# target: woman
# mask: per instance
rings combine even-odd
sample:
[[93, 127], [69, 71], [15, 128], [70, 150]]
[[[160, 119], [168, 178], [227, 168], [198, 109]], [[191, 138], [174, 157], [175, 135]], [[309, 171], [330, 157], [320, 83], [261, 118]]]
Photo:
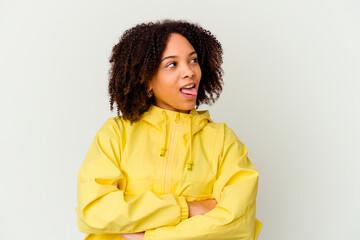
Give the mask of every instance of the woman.
[[86, 239], [168, 239], [207, 239], [256, 239], [262, 224], [255, 217], [255, 206], [258, 178], [258, 173], [247, 157], [247, 149], [224, 123], [213, 123], [207, 111], [198, 112], [194, 107], [204, 103], [214, 103], [222, 89], [222, 46], [211, 33], [197, 25], [188, 22], [167, 20], [154, 23], [140, 24], [126, 31], [112, 52], [109, 88], [111, 110], [116, 102], [118, 116], [108, 119], [98, 132], [86, 156], [78, 177], [78, 224], [80, 231], [87, 233]]

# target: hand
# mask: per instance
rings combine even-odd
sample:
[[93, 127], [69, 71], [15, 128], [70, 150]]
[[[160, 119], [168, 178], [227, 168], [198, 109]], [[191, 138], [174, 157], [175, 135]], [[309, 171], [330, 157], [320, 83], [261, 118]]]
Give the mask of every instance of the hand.
[[206, 200], [200, 201], [188, 202], [189, 213], [189, 217], [192, 217], [197, 215], [201, 215], [205, 214], [215, 208], [217, 204], [217, 202], [214, 198], [213, 200]]
[[133, 233], [129, 234], [120, 234], [124, 239], [129, 240], [144, 240], [144, 233]]

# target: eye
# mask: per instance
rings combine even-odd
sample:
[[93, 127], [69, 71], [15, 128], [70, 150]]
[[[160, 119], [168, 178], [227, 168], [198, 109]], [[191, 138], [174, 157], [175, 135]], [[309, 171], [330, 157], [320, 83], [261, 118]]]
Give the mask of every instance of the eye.
[[192, 59], [191, 58], [191, 62], [195, 62], [194, 63], [198, 62], [198, 58], [197, 57]]
[[166, 67], [170, 67], [171, 68], [176, 66], [176, 63], [174, 62], [172, 62], [168, 64], [167, 63]]

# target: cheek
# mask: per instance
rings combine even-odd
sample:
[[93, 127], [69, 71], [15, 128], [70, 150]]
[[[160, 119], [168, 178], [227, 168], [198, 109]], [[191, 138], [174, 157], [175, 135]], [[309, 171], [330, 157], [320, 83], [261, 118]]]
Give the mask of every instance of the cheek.
[[161, 93], [166, 95], [169, 94], [173, 90], [176, 83], [177, 82], [173, 80], [177, 78], [175, 78], [170, 74], [162, 74], [157, 80], [155, 84], [154, 83], [154, 88], [156, 88], [157, 92], [161, 92]]

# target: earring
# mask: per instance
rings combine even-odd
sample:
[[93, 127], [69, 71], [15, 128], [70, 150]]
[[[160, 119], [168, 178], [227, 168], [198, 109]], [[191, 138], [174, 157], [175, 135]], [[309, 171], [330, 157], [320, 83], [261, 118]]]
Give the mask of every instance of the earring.
[[153, 95], [153, 90], [152, 89], [148, 91], [147, 95], [150, 99]]

